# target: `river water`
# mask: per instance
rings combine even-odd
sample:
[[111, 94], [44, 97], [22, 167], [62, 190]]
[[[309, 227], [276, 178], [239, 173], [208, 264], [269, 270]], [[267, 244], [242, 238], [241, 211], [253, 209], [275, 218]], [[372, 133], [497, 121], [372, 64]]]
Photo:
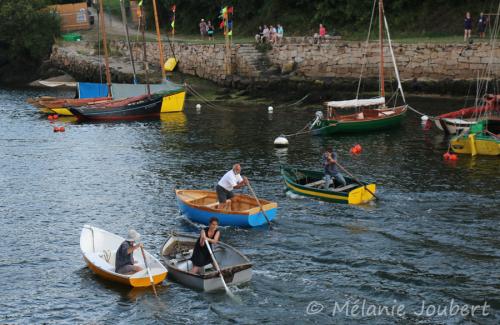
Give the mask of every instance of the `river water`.
[[[133, 324], [170, 323], [174, 324], [225, 323], [259, 324], [266, 323], [299, 324], [311, 323], [398, 324], [498, 324], [500, 320], [500, 171], [498, 158], [460, 156], [456, 163], [443, 162], [442, 155], [447, 149], [447, 139], [435, 129], [424, 130], [417, 115], [410, 113], [400, 128], [385, 132], [329, 138], [304, 136], [290, 139], [289, 149], [274, 149], [272, 140], [281, 133], [290, 133], [303, 127], [314, 115], [315, 108], [285, 107], [268, 114], [265, 106], [203, 108], [197, 113], [193, 101], [188, 101], [185, 113], [165, 115], [161, 121], [102, 124], [75, 124], [65, 120], [55, 123], [66, 127], [66, 133], [54, 133], [48, 119], [24, 101], [28, 97], [42, 95], [41, 91], [0, 89], [0, 211], [2, 216], [0, 262], [0, 323], [108, 323]], [[240, 250], [254, 262], [254, 275], [251, 283], [232, 288], [242, 303], [234, 303], [223, 293], [200, 293], [166, 280], [160, 288], [157, 300], [149, 290], [132, 290], [98, 279], [85, 265], [79, 249], [79, 235], [83, 224], [90, 224], [124, 236], [131, 226], [142, 234], [146, 249], [156, 254], [171, 230], [197, 233], [200, 229], [179, 215], [173, 193], [174, 187], [203, 189], [212, 188], [222, 174], [236, 162], [241, 162], [244, 174], [251, 179], [259, 196], [279, 202], [279, 213], [274, 230], [222, 228], [222, 239]], [[365, 206], [338, 205], [285, 195], [279, 172], [280, 162], [319, 169], [321, 149], [326, 145], [333, 145], [344, 165], [362, 179], [377, 182], [379, 201]], [[434, 114], [461, 107], [463, 100], [418, 97], [409, 99], [410, 104], [428, 114]], [[364, 149], [360, 156], [349, 155], [349, 148], [359, 142]], [[477, 306], [474, 315], [462, 314], [455, 309]]]

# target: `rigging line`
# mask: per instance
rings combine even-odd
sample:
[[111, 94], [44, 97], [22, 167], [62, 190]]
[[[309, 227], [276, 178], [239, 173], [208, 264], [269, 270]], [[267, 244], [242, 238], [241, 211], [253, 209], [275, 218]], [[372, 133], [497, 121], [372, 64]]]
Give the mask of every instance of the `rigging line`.
[[286, 104], [278, 105], [277, 108], [282, 108], [295, 106], [300, 104], [306, 100], [310, 95], [310, 93], [309, 93], [302, 98], [295, 102], [290, 104]]
[[186, 83], [185, 85], [188, 90], [195, 96], [201, 99], [204, 103], [213, 108], [217, 108], [219, 107], [213, 104], [206, 98], [198, 92], [191, 86]]
[[368, 46], [371, 33], [371, 32], [376, 5], [377, 0], [374, 0], [373, 5], [372, 12], [370, 20], [369, 29], [367, 37], [365, 44], [365, 49], [363, 53], [363, 62], [361, 68], [360, 76], [358, 82], [357, 90], [356, 95], [356, 101], [359, 97], [359, 93], [361, 85], [362, 77], [366, 63], [367, 59], [366, 55], [368, 50]]
[[384, 23], [385, 25], [388, 38], [389, 47], [394, 66], [395, 74], [397, 79], [398, 85], [398, 89], [400, 90], [402, 99], [405, 104], [406, 102], [404, 94], [402, 87], [398, 70], [392, 46], [391, 37], [390, 38], [389, 28], [385, 14], [384, 15]]
[[[495, 19], [495, 22], [493, 32], [491, 35], [491, 39], [490, 43], [492, 44], [491, 47], [490, 56], [485, 72], [484, 76], [486, 80], [484, 82], [485, 84], [484, 89], [485, 93], [487, 92], [489, 81], [488, 79], [492, 73], [493, 55], [494, 50], [496, 46], [497, 37], [499, 30], [499, 23], [500, 5], [500, 1], [499, 4], [497, 8], [497, 15]], [[479, 95], [479, 93], [476, 93], [476, 99]]]
[[[419, 111], [412, 107], [408, 104], [406, 104], [406, 107], [416, 113], [422, 116], [426, 115], [428, 114], [425, 114]], [[434, 117], [430, 116], [431, 119]]]
[[99, 11], [97, 16], [98, 26], [98, 56], [99, 70], [100, 84], [104, 83], [103, 82], [102, 73], [101, 47], [100, 34], [100, 16]]

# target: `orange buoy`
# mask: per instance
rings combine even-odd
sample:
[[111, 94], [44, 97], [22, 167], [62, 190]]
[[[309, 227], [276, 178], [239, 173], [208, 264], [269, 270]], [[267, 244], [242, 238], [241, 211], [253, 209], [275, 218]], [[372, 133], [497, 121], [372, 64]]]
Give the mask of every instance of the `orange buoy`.
[[52, 115], [48, 115], [48, 120], [53, 120], [53, 116]]
[[60, 126], [62, 127], [59, 127], [59, 132], [65, 132], [65, 130], [64, 126]]
[[54, 121], [56, 118], [57, 120], [59, 116], [57, 115], [59, 114], [54, 114], [53, 117]]
[[443, 154], [443, 158], [446, 160], [449, 160], [451, 155], [449, 154], [451, 153], [447, 152]]
[[60, 131], [59, 128], [60, 127], [54, 126], [53, 131], [54, 132], [59, 132]]
[[455, 154], [450, 154], [449, 157], [449, 159], [454, 161], [458, 160], [458, 156]]

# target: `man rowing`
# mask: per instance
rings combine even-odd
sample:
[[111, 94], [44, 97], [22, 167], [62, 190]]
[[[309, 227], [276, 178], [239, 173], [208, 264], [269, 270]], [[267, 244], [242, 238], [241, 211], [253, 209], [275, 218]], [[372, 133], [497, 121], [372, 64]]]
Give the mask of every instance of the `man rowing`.
[[218, 183], [216, 187], [218, 202], [217, 209], [222, 209], [231, 210], [231, 200], [234, 196], [233, 189], [239, 189], [247, 185], [248, 185], [248, 178], [240, 176], [241, 170], [240, 164], [235, 164], [232, 169], [225, 173]]
[[335, 181], [336, 181], [343, 186], [346, 186], [346, 182], [342, 174], [338, 171], [337, 166], [337, 154], [333, 152], [332, 146], [328, 146], [323, 156], [324, 176], [325, 183], [323, 188], [328, 189], [333, 182], [335, 188]]

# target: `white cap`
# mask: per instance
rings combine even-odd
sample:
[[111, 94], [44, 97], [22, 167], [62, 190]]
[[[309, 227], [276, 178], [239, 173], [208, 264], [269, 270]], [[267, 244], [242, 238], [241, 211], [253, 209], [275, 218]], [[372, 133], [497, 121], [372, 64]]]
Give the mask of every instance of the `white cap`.
[[128, 241], [132, 241], [137, 242], [140, 240], [140, 236], [138, 232], [137, 233], [134, 229], [130, 229], [128, 232], [128, 236], [126, 240]]

